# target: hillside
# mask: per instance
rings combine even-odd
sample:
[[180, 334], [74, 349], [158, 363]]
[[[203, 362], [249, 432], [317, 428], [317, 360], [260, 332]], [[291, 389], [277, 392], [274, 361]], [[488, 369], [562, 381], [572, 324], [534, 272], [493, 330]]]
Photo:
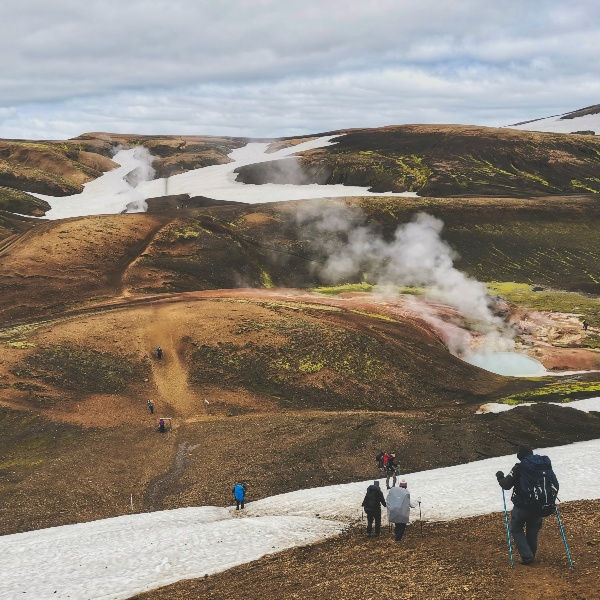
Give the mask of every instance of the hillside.
[[374, 192], [416, 192], [421, 196], [482, 196], [523, 197], [591, 193], [599, 193], [597, 177], [600, 160], [600, 141], [591, 136], [571, 136], [469, 126], [447, 125], [405, 125], [377, 129], [349, 131], [337, 138], [335, 145], [304, 153], [299, 161], [300, 169], [290, 169], [287, 163], [251, 165], [238, 169], [240, 180], [246, 183], [309, 183], [358, 185], [367, 187]]
[[[188, 177], [186, 169], [230, 164], [228, 154], [248, 141], [230, 138], [88, 134], [67, 142], [7, 142], [3, 160], [12, 176], [0, 191], [0, 345], [0, 527], [4, 535], [122, 515], [197, 506], [228, 506], [234, 478], [247, 481], [252, 502], [282, 493], [373, 479], [373, 457], [384, 447], [398, 450], [404, 472], [424, 471], [511, 454], [520, 442], [540, 447], [600, 439], [600, 414], [568, 407], [569, 400], [597, 397], [600, 389], [600, 252], [597, 241], [600, 213], [594, 186], [599, 148], [592, 136], [566, 136], [451, 126], [407, 127], [346, 131], [335, 144], [307, 151], [299, 159], [306, 176], [378, 189], [418, 189], [419, 197], [359, 196], [255, 204], [180, 193], [149, 199], [147, 212], [38, 220], [47, 204], [24, 192], [33, 181], [48, 194], [69, 194], [110, 167], [114, 145], [144, 146], [154, 153], [157, 176]], [[357, 529], [314, 546], [293, 549], [226, 572], [152, 593], [149, 597], [371, 597], [374, 589], [406, 597], [512, 597], [516, 585], [532, 591], [534, 576], [507, 567], [501, 514], [424, 526], [424, 539], [412, 527], [405, 545], [390, 552], [387, 538], [371, 544]], [[597, 501], [564, 506], [581, 570], [566, 571], [559, 539], [549, 533], [539, 570], [557, 599], [568, 590], [589, 599], [598, 581], [596, 557]], [[550, 369], [544, 376], [529, 378], [498, 376], [459, 359], [470, 344], [485, 344], [488, 336], [501, 338]], [[406, 253], [399, 241], [406, 232], [432, 233], [438, 237], [412, 240], [420, 255]], [[476, 412], [487, 402], [532, 403], [507, 412]], [[464, 288], [478, 297], [476, 310], [463, 306]], [[270, 149], [294, 148], [305, 138], [277, 141]], [[240, 178], [268, 172], [259, 166], [241, 167]], [[405, 284], [400, 257], [417, 274]], [[427, 295], [447, 279], [446, 296]], [[169, 419], [166, 434], [157, 432], [158, 418]], [[556, 378], [560, 370], [587, 371]], [[574, 182], [591, 182], [583, 194]], [[439, 277], [418, 279], [428, 269]], [[418, 225], [421, 212], [430, 230]]]

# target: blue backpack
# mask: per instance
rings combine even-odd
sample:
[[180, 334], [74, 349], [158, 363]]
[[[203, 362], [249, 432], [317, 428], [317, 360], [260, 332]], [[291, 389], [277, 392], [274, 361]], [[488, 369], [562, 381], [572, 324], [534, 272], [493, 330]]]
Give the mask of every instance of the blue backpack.
[[525, 457], [521, 460], [520, 471], [520, 496], [522, 506], [542, 517], [546, 517], [556, 512], [556, 501], [559, 485], [549, 457], [534, 454]]
[[245, 492], [243, 486], [240, 484], [236, 484], [234, 487], [234, 494], [236, 501], [240, 501], [244, 500], [245, 496]]

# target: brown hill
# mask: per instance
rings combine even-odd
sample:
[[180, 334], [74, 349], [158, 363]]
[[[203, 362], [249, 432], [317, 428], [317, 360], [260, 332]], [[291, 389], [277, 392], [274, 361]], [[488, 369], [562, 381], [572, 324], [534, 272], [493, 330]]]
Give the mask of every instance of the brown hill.
[[600, 192], [598, 181], [600, 141], [592, 136], [581, 136], [456, 125], [407, 125], [351, 131], [339, 136], [333, 145], [303, 153], [299, 161], [300, 169], [290, 169], [285, 161], [244, 166], [237, 169], [239, 180], [248, 183], [340, 183], [367, 187], [374, 192], [395, 192], [414, 191], [423, 197], [480, 196], [523, 197]]
[[[398, 300], [384, 302], [367, 293], [326, 296], [281, 286], [310, 287], [322, 281], [315, 269], [323, 254], [296, 219], [298, 209], [311, 203], [209, 206], [195, 208], [39, 222], [26, 232], [6, 239], [0, 253], [2, 327], [0, 331], [0, 529], [7, 533], [119, 515], [143, 511], [229, 502], [232, 479], [239, 476], [249, 482], [250, 500], [298, 489], [373, 478], [373, 457], [384, 445], [400, 452], [404, 473], [512, 453], [518, 443], [546, 446], [599, 438], [600, 415], [547, 404], [542, 399], [597, 394], [595, 375], [571, 378], [559, 393], [550, 381], [503, 378], [463, 363], [448, 352], [438, 332]], [[526, 200], [357, 198], [345, 202], [359, 208], [388, 240], [397, 226], [424, 209], [444, 219], [466, 270], [506, 279], [570, 283], [574, 288], [598, 278], [597, 205], [591, 198], [559, 198]], [[497, 554], [504, 531], [486, 518], [435, 527], [437, 541], [422, 572], [416, 551], [400, 556], [417, 591], [424, 594], [471, 592], [479, 575], [488, 590], [498, 589], [505, 573]], [[247, 595], [257, 594], [259, 580], [265, 580], [264, 597], [276, 597], [277, 585], [291, 597], [296, 593], [290, 570], [303, 555], [312, 571], [298, 571], [297, 579], [314, 597], [337, 581], [341, 594], [350, 593], [331, 575], [327, 555], [335, 556], [357, 597], [367, 597], [374, 582], [366, 566], [388, 552], [350, 535], [307, 549], [298, 549], [231, 572], [248, 580]], [[553, 343], [577, 344], [583, 338], [577, 317], [553, 321], [539, 316], [528, 321], [529, 335], [551, 352]], [[500, 414], [474, 414], [480, 403], [528, 391], [541, 403]], [[219, 575], [173, 593], [226, 598], [227, 575]], [[577, 577], [554, 575], [561, 547], [550, 541], [542, 572], [559, 590], [578, 583]], [[470, 557], [457, 576], [452, 572], [451, 543]], [[597, 298], [573, 294], [590, 315], [597, 315]], [[496, 537], [492, 548], [470, 535], [471, 526]], [[172, 429], [161, 435], [156, 429], [158, 417], [172, 418]], [[365, 570], [343, 559], [343, 555], [364, 557]], [[590, 553], [577, 542], [574, 549], [587, 561]], [[152, 350], [159, 344], [166, 352], [159, 362]], [[527, 242], [528, 260], [521, 260], [520, 245]], [[456, 311], [446, 310], [443, 317], [457, 322]], [[156, 403], [154, 415], [148, 411], [148, 398]], [[511, 580], [530, 587], [532, 579]], [[578, 349], [595, 358], [594, 349]], [[585, 598], [585, 582], [576, 589]], [[558, 323], [554, 338], [549, 323]], [[271, 574], [280, 565], [280, 578]]]

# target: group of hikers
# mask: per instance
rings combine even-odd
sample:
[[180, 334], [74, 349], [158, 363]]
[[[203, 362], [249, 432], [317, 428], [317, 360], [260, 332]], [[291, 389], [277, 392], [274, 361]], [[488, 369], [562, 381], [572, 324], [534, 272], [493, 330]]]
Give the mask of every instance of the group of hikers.
[[[549, 457], [535, 454], [529, 445], [520, 445], [517, 452], [518, 461], [507, 475], [500, 471], [496, 472], [496, 478], [503, 491], [512, 489], [511, 499], [513, 506], [509, 528], [505, 503], [505, 517], [511, 563], [512, 557], [511, 534], [521, 559], [521, 565], [530, 565], [534, 563], [538, 545], [538, 534], [542, 527], [544, 517], [556, 514], [569, 560], [572, 566], [572, 560], [556, 504], [559, 485]], [[410, 517], [410, 509], [421, 505], [420, 497], [416, 502], [412, 503], [407, 483], [403, 478], [395, 488], [395, 477], [399, 472], [394, 452], [388, 453], [381, 452], [375, 459], [379, 468], [388, 473], [387, 482], [388, 494], [386, 499], [377, 480], [368, 487], [362, 505], [367, 518], [367, 536], [379, 536], [381, 529], [381, 507], [387, 507], [388, 522], [395, 525], [395, 542], [401, 541]], [[389, 486], [390, 472], [393, 468], [394, 476], [392, 487]]]

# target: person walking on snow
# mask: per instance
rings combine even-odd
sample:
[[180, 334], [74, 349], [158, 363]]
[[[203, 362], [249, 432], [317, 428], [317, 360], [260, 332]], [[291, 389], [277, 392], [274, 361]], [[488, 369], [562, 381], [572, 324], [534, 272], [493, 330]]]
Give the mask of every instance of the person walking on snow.
[[407, 481], [401, 480], [398, 487], [393, 487], [389, 492], [387, 498], [387, 505], [388, 523], [395, 523], [395, 542], [401, 541], [405, 531], [406, 526], [409, 522], [410, 508], [414, 508], [418, 505], [410, 503], [410, 494], [407, 489]]
[[149, 400], [148, 402], [148, 406], [151, 414], [155, 413], [154, 412], [154, 404], [152, 400]]
[[[519, 445], [517, 456], [520, 462], [515, 464], [509, 474], [505, 476], [501, 470], [496, 473], [496, 477], [500, 486], [506, 490], [513, 489], [511, 500], [514, 504], [511, 514], [510, 530], [522, 560], [520, 564], [527, 565], [533, 564], [538, 546], [538, 535], [542, 525], [543, 519], [534, 506], [530, 504], [521, 487], [522, 461], [533, 454], [532, 448], [527, 445]], [[553, 474], [552, 484], [558, 492], [558, 482]]]
[[380, 536], [381, 520], [381, 506], [386, 506], [386, 503], [378, 481], [374, 481], [374, 483], [368, 487], [362, 506], [367, 516], [367, 534], [370, 538], [372, 534], [373, 526], [373, 521], [375, 524], [375, 536]]
[[246, 489], [243, 483], [239, 482], [234, 485], [232, 491], [233, 495], [236, 502], [236, 510], [244, 509], [244, 505], [246, 492]]
[[392, 452], [386, 464], [385, 470], [387, 475], [386, 478], [386, 485], [387, 489], [391, 489], [389, 483], [392, 477], [392, 488], [396, 485], [398, 470], [398, 466], [396, 462], [396, 453]]

